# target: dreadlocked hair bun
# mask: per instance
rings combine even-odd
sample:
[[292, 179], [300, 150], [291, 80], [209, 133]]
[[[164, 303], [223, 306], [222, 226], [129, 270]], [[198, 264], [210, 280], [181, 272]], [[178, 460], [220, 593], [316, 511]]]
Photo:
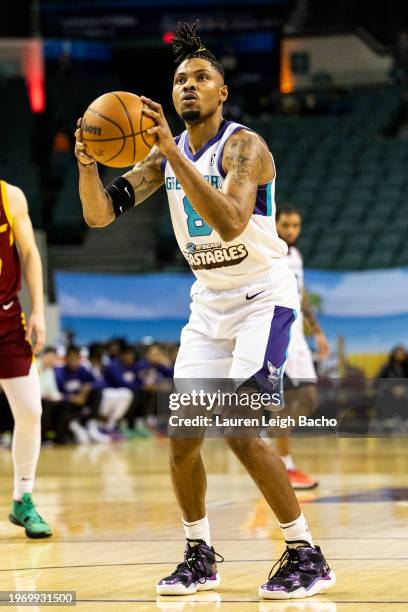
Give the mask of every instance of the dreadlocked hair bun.
[[206, 49], [196, 31], [198, 22], [198, 20], [192, 24], [180, 22], [178, 23], [175, 36], [172, 43], [172, 48], [175, 55], [175, 62], [177, 65], [181, 64], [184, 60], [192, 57], [196, 57], [208, 60], [215, 66], [222, 76], [224, 76], [224, 71], [222, 66], [218, 60], [210, 50]]

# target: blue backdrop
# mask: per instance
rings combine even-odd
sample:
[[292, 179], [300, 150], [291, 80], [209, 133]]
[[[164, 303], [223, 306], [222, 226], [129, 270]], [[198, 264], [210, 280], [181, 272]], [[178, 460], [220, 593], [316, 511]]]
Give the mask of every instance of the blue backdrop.
[[[189, 317], [189, 292], [194, 278], [190, 273], [179, 274], [113, 275], [58, 272], [56, 276], [56, 287], [62, 328], [72, 330], [78, 342], [85, 343], [95, 340], [106, 340], [114, 336], [123, 336], [132, 342], [148, 335], [160, 340], [178, 341], [181, 329]], [[408, 344], [408, 267], [398, 269], [356, 272], [345, 272], [314, 270], [306, 270], [306, 286], [316, 305], [319, 319], [331, 341], [340, 335], [345, 336], [348, 352], [387, 352], [391, 346], [398, 343]]]

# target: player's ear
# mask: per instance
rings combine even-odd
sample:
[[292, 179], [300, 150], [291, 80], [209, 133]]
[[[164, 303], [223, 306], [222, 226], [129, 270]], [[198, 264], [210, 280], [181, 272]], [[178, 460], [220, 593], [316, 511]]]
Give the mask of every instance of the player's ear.
[[220, 101], [223, 103], [227, 100], [228, 96], [228, 86], [224, 84], [221, 88], [220, 91]]

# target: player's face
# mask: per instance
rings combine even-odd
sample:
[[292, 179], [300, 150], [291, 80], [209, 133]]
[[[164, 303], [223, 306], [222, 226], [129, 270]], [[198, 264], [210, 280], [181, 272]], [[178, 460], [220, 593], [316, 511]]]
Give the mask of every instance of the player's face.
[[221, 75], [211, 63], [207, 60], [199, 58], [193, 58], [183, 61], [175, 72], [173, 84], [173, 102], [176, 110], [179, 115], [186, 123], [190, 123], [205, 119], [214, 114], [227, 98], [228, 94], [228, 90]]
[[301, 231], [301, 218], [299, 214], [295, 213], [289, 214], [281, 214], [277, 222], [277, 230], [280, 237], [290, 246], [294, 245]]

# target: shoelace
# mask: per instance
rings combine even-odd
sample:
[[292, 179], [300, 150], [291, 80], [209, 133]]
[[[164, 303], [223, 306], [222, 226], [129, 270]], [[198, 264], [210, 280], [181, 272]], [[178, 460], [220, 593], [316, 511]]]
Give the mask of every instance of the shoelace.
[[[273, 566], [269, 574], [268, 579], [269, 580], [273, 577], [286, 577], [296, 569], [299, 561], [299, 556], [296, 548], [287, 548], [284, 552], [281, 557]], [[273, 573], [276, 566], [279, 566], [274, 575]]]
[[[206, 559], [213, 563], [219, 563], [224, 561], [224, 559], [220, 554], [210, 550], [209, 548], [201, 544], [199, 544], [193, 547], [189, 547], [184, 561], [179, 564], [172, 575], [175, 575], [186, 571], [190, 571], [195, 579], [201, 584], [205, 583], [208, 577], [207, 574], [207, 569], [205, 563], [205, 559]], [[211, 558], [209, 555], [210, 552]]]
[[[297, 548], [287, 548], [278, 561], [274, 565], [271, 570], [269, 574], [268, 579], [269, 580], [273, 577], [280, 577], [284, 578], [291, 574], [292, 572], [297, 570], [297, 567], [300, 561], [298, 553]], [[324, 569], [326, 573], [330, 572], [330, 568], [325, 560], [324, 562]], [[274, 574], [274, 569], [278, 564], [278, 568]]]

